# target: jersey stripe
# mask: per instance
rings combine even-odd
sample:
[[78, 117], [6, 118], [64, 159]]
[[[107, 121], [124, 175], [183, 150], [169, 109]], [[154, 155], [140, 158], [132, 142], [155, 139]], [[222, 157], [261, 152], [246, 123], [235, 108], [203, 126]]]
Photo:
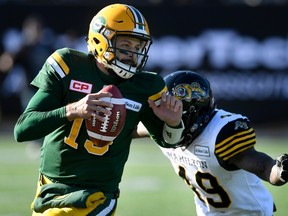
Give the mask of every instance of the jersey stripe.
[[224, 157], [223, 158], [224, 162], [225, 161], [234, 156], [247, 149], [251, 147], [256, 143], [254, 142], [250, 142], [252, 143], [249, 143], [245, 145], [244, 144], [242, 148], [238, 148], [237, 151], [234, 151], [229, 154], [228, 154]]
[[158, 106], [159, 106], [161, 102], [161, 96], [163, 92], [167, 92], [168, 91], [166, 85], [161, 91], [149, 97], [149, 99], [154, 101], [157, 107]]
[[256, 137], [253, 128], [248, 129], [250, 130], [243, 131], [229, 137], [223, 141], [215, 145], [215, 154], [216, 154], [224, 160], [226, 160], [235, 155], [243, 151], [248, 148], [252, 147], [256, 142]]
[[222, 147], [220, 146], [226, 145], [226, 143], [227, 143], [234, 139], [237, 139], [237, 137], [241, 137], [246, 134], [249, 133], [253, 132], [255, 136], [255, 134], [253, 128], [248, 129], [250, 130], [246, 130], [233, 135], [234, 136], [231, 136], [227, 138], [221, 142], [216, 144], [216, 148], [218, 149]]
[[220, 154], [217, 155], [222, 158], [224, 159], [222, 160], [226, 160], [235, 155], [243, 151], [248, 148], [253, 146], [255, 144], [255, 140], [248, 140], [248, 141], [240, 143], [233, 147], [227, 151], [223, 152]]
[[224, 150], [225, 149], [229, 148], [236, 143], [249, 138], [255, 138], [255, 134], [252, 128], [249, 129], [251, 130], [241, 132], [234, 135], [233, 136], [226, 139], [220, 143], [218, 144], [216, 144], [216, 153]]
[[[109, 206], [108, 206], [104, 209], [98, 214], [96, 215], [101, 216], [103, 216], [110, 215], [108, 214], [112, 212], [115, 206], [116, 202], [116, 201], [115, 199], [111, 199]], [[113, 213], [112, 215], [114, 215]]]
[[52, 56], [50, 56], [47, 61], [54, 69], [58, 74], [62, 79], [65, 75], [65, 74], [54, 59], [53, 60]]
[[87, 132], [89, 136], [94, 138], [97, 139], [107, 141], [112, 141], [116, 138], [113, 136], [106, 136], [99, 134], [97, 134], [91, 131], [87, 130]]
[[68, 67], [60, 55], [56, 52], [54, 52], [48, 59], [48, 61], [55, 70], [59, 75], [62, 78], [69, 73], [69, 69]]
[[125, 103], [125, 99], [123, 98], [115, 98], [105, 97], [101, 97], [103, 98], [99, 98], [99, 100], [112, 103], [112, 104], [119, 105], [124, 105]]
[[52, 56], [60, 66], [66, 75], [69, 73], [69, 69], [68, 67], [60, 55], [56, 52], [55, 51], [52, 55]]

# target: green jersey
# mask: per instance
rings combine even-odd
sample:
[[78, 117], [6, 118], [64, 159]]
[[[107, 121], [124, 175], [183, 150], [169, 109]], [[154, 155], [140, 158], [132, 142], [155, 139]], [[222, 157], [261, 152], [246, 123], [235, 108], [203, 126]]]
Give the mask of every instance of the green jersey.
[[[145, 125], [153, 139], [157, 142], [163, 142], [162, 134], [163, 122], [156, 117], [147, 102], [148, 98], [154, 100], [155, 102], [160, 101], [162, 92], [167, 90], [165, 84], [161, 76], [150, 72], [144, 72], [136, 74], [130, 79], [124, 80], [118, 77], [114, 77], [108, 76], [98, 69], [95, 58], [91, 55], [70, 49], [64, 48], [53, 53], [47, 60], [40, 71], [31, 84], [39, 89], [36, 94], [43, 95], [40, 97], [34, 96], [26, 109], [20, 118], [16, 125], [16, 133], [23, 133], [21, 140], [31, 140], [45, 135], [43, 146], [41, 150], [41, 157], [40, 172], [52, 180], [58, 182], [73, 185], [78, 185], [91, 188], [96, 188], [105, 192], [115, 192], [118, 188], [122, 176], [125, 163], [127, 160], [132, 137], [132, 133], [140, 120]], [[103, 85], [114, 84], [119, 88], [125, 100], [127, 113], [124, 127], [120, 134], [113, 142], [113, 144], [100, 148], [93, 145], [86, 131], [85, 122], [83, 119], [76, 119], [70, 122], [65, 117], [65, 105], [75, 102], [79, 100], [89, 93], [95, 93], [101, 90]], [[49, 103], [41, 104], [42, 98], [50, 98]], [[34, 127], [33, 134], [31, 131], [24, 133], [25, 129], [30, 127]], [[32, 111], [38, 111], [36, 115], [28, 114]]]

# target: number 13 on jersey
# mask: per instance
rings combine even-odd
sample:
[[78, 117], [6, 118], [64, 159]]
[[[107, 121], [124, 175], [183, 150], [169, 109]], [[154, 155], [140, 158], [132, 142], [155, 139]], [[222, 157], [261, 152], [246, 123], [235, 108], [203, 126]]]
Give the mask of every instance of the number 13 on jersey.
[[[77, 138], [79, 134], [83, 121], [83, 119], [79, 118], [77, 119], [75, 119], [72, 126], [70, 131], [69, 136], [64, 138], [64, 142], [68, 145], [75, 149], [78, 149], [78, 145], [79, 145], [76, 141]], [[107, 145], [103, 147], [98, 147], [94, 145], [91, 141], [87, 139], [84, 144], [84, 146], [88, 153], [100, 156], [101, 155], [105, 154], [109, 149], [109, 145]]]

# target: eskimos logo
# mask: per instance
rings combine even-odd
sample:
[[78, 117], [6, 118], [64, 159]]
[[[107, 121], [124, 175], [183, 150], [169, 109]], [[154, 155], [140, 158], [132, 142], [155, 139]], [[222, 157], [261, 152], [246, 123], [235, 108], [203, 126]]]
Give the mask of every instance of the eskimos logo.
[[100, 30], [102, 26], [106, 26], [107, 23], [105, 18], [103, 17], [96, 17], [92, 20], [91, 24], [91, 28], [93, 31], [94, 32], [99, 32], [99, 30]]

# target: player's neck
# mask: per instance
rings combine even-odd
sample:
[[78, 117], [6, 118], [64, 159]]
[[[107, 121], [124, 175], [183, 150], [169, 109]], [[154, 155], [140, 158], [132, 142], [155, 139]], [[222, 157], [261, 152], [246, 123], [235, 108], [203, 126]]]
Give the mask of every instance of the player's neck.
[[97, 61], [97, 65], [100, 70], [105, 74], [111, 77], [119, 78], [119, 77], [113, 70], [108, 68], [104, 66], [105, 65]]
[[109, 75], [110, 75], [110, 74], [105, 66], [101, 63], [97, 61], [95, 62], [97, 62], [97, 66], [104, 74]]

